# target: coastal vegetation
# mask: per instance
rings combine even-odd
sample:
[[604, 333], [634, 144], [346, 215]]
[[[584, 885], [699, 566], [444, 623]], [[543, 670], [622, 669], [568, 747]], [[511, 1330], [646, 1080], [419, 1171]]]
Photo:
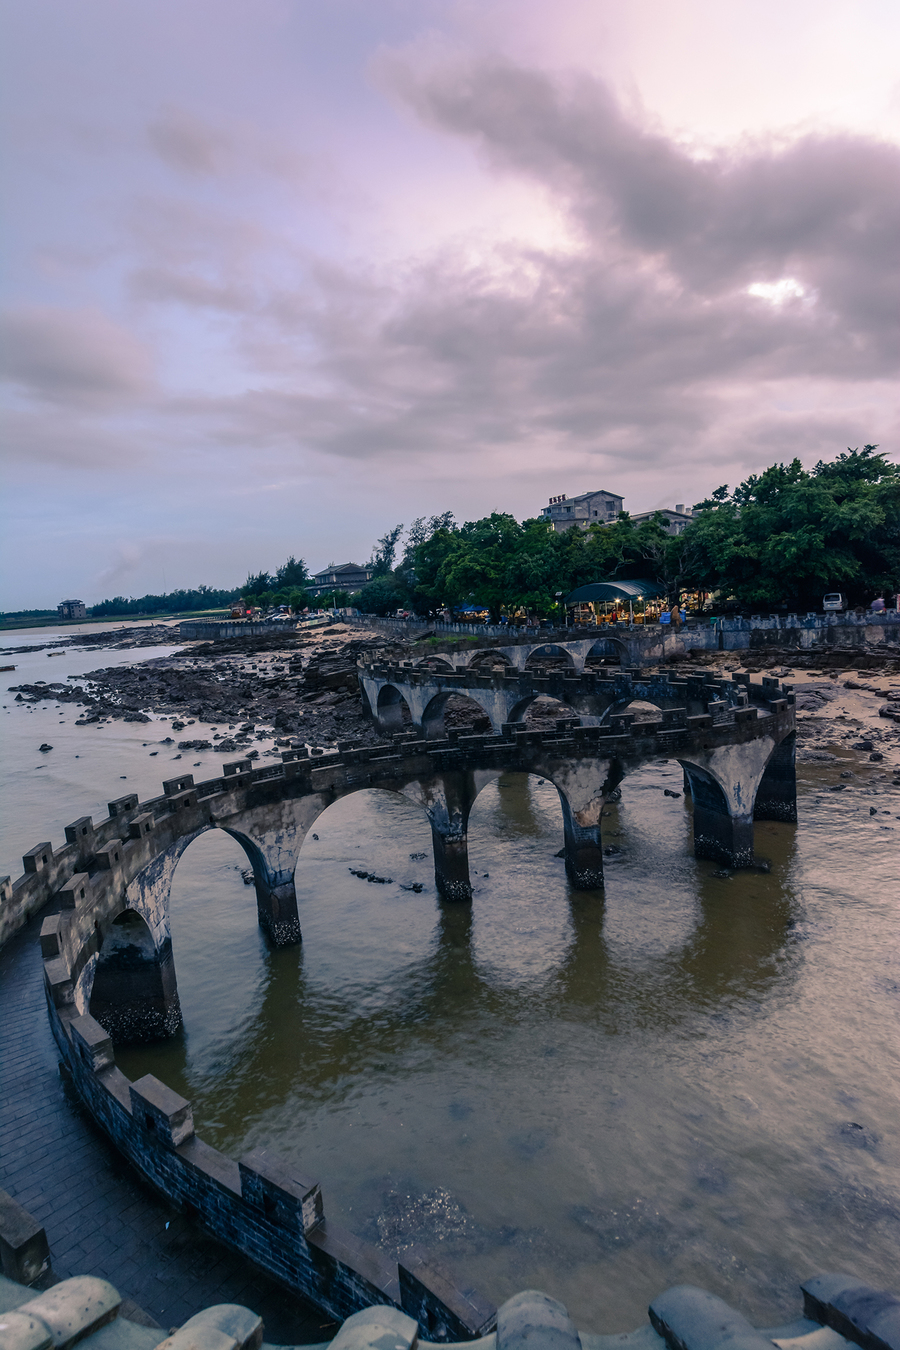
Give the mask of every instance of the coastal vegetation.
[[[725, 484], [695, 506], [693, 518], [680, 535], [668, 535], [662, 514], [636, 524], [625, 511], [613, 523], [554, 533], [540, 517], [518, 522], [510, 513], [494, 512], [481, 519], [458, 524], [451, 512], [415, 519], [408, 528], [398, 523], [375, 542], [369, 561], [373, 579], [357, 594], [338, 591], [312, 599], [305, 562], [292, 555], [273, 572], [250, 573], [242, 587], [218, 590], [207, 585], [137, 598], [118, 596], [91, 606], [91, 618], [187, 613], [227, 606], [239, 600], [256, 609], [288, 604], [296, 612], [314, 603], [327, 607], [351, 606], [375, 616], [406, 610], [425, 615], [446, 609], [487, 611], [494, 622], [506, 611], [552, 616], [566, 595], [579, 586], [599, 580], [650, 580], [663, 588], [671, 604], [690, 593], [716, 596], [716, 603], [742, 609], [803, 611], [819, 607], [824, 591], [842, 591], [851, 606], [900, 590], [900, 469], [872, 444], [804, 469], [799, 460], [774, 464], [730, 490]], [[5, 622], [47, 621], [52, 612], [29, 611], [0, 617]]]

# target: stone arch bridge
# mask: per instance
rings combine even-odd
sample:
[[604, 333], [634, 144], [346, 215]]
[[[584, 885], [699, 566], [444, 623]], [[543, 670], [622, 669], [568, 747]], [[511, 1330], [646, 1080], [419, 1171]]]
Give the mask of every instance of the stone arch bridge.
[[[132, 1084], [115, 1065], [114, 1043], [172, 1035], [181, 1025], [169, 926], [169, 891], [177, 863], [192, 841], [211, 829], [223, 829], [241, 844], [252, 864], [260, 924], [276, 946], [301, 940], [294, 875], [303, 839], [330, 804], [361, 789], [378, 788], [403, 794], [420, 805], [431, 822], [437, 888], [449, 901], [470, 899], [467, 847], [468, 814], [482, 787], [507, 771], [537, 774], [557, 786], [563, 810], [566, 870], [574, 887], [595, 888], [603, 884], [602, 820], [604, 804], [628, 773], [657, 758], [680, 761], [693, 798], [694, 852], [740, 866], [753, 858], [753, 818], [791, 820], [796, 818], [793, 694], [775, 683], [711, 682], [703, 672], [683, 679], [618, 672], [609, 680], [591, 675], [534, 677], [522, 672], [515, 689], [501, 675], [499, 688], [470, 679], [466, 692], [500, 696], [492, 715], [565, 685], [566, 700], [588, 725], [560, 719], [554, 732], [533, 731], [506, 719], [492, 735], [427, 736], [423, 726], [378, 746], [291, 750], [278, 763], [255, 769], [248, 759], [226, 764], [221, 776], [197, 784], [188, 774], [166, 781], [162, 795], [141, 803], [133, 793], [109, 803], [109, 818], [96, 824], [87, 815], [68, 825], [63, 848], [42, 842], [24, 854], [24, 876], [0, 879], [0, 918], [47, 909], [40, 938], [51, 1024], [67, 1074], [93, 1117], [150, 1183], [219, 1236], [330, 1313], [342, 1317], [376, 1302], [413, 1311], [442, 1339], [457, 1342], [489, 1330], [494, 1311], [415, 1253], [394, 1262], [326, 1219], [319, 1184], [285, 1174], [259, 1150], [234, 1162], [195, 1136], [191, 1104], [149, 1074]], [[397, 669], [366, 671], [378, 713], [380, 691], [389, 687], [432, 700], [448, 692]], [[637, 721], [626, 706], [637, 697], [659, 709], [654, 720]]]
[[[304, 837], [331, 803], [364, 788], [380, 788], [402, 794], [422, 807], [431, 823], [437, 890], [447, 900], [471, 899], [466, 835], [469, 813], [482, 787], [507, 772], [533, 773], [555, 784], [562, 804], [566, 871], [573, 887], [589, 889], [603, 886], [602, 816], [604, 804], [628, 774], [653, 759], [678, 759], [693, 799], [694, 853], [740, 867], [753, 861], [753, 819], [796, 819], [794, 696], [771, 679], [762, 685], [710, 680], [705, 672], [682, 678], [618, 672], [611, 676], [522, 677], [466, 686], [469, 695], [499, 696], [499, 706], [561, 689], [573, 708], [590, 703], [593, 726], [561, 719], [555, 732], [531, 731], [506, 720], [498, 733], [433, 739], [414, 729], [381, 746], [287, 751], [281, 763], [255, 769], [247, 759], [225, 764], [222, 776], [197, 784], [189, 774], [164, 782], [163, 795], [142, 803], [133, 794], [109, 803], [109, 818], [97, 825], [87, 816], [68, 825], [63, 849], [40, 843], [24, 855], [25, 874], [14, 884], [0, 880], [0, 909], [32, 912], [50, 904], [42, 935], [48, 991], [54, 1005], [80, 1015], [90, 1009], [119, 1041], [170, 1034], [181, 1026], [169, 931], [169, 892], [177, 863], [194, 838], [220, 828], [239, 841], [252, 865], [260, 924], [276, 946], [301, 940], [294, 875]], [[406, 688], [411, 699], [444, 698], [446, 679], [406, 672], [371, 669], [363, 678], [380, 690]], [[653, 720], [637, 721], [625, 708], [635, 697], [654, 702], [660, 711]]]

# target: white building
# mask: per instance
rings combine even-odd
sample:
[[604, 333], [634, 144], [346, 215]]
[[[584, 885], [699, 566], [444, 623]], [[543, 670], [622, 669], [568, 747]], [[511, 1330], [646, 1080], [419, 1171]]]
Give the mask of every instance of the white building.
[[[693, 518], [693, 509], [682, 504], [677, 504], [673, 510], [669, 508], [660, 508], [658, 513], [664, 517], [663, 529], [672, 536], [681, 534]], [[630, 516], [633, 523], [637, 525], [653, 519], [658, 511], [647, 511]]]
[[613, 523], [624, 506], [622, 497], [604, 490], [582, 493], [569, 499], [565, 494], [550, 498], [549, 503], [540, 513], [557, 534], [575, 526], [585, 530], [593, 524], [607, 525]]

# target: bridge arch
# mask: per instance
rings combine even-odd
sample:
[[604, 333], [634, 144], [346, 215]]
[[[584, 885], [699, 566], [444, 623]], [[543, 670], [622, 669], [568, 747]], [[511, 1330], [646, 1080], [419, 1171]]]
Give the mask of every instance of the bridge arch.
[[89, 1000], [89, 1012], [109, 1034], [115, 1044], [149, 1041], [174, 1034], [181, 1028], [182, 1020], [176, 985], [171, 941], [168, 937], [158, 946], [145, 918], [134, 909], [125, 908], [109, 923], [98, 953]]
[[727, 792], [714, 770], [708, 765], [703, 766], [687, 759], [678, 759], [685, 773], [693, 804], [693, 839], [695, 856], [716, 860], [732, 866], [749, 864], [753, 858], [753, 812], [736, 814]]
[[553, 643], [546, 643], [535, 646], [529, 650], [524, 662], [523, 669], [528, 672], [545, 668], [542, 663], [548, 659], [556, 661], [562, 666], [575, 670], [579, 668], [575, 655], [568, 647]]
[[508, 670], [514, 669], [513, 664], [507, 655], [501, 650], [494, 648], [484, 648], [471, 653], [466, 664], [466, 669], [476, 672], [485, 666], [501, 665]]
[[440, 671], [440, 673], [451, 673], [455, 672], [456, 668], [451, 660], [447, 656], [435, 654], [427, 654], [414, 661], [413, 664], [414, 668], [421, 670], [427, 670], [432, 669]]
[[533, 691], [521, 699], [511, 707], [507, 720], [512, 723], [529, 721], [529, 713], [539, 701], [552, 706], [548, 711], [548, 716], [573, 719], [577, 723], [581, 722], [579, 714], [565, 699], [539, 691]]
[[610, 659], [625, 663], [628, 658], [628, 650], [625, 642], [610, 635], [596, 640], [585, 654], [584, 665], [587, 670], [593, 665]]
[[387, 732], [400, 731], [412, 724], [412, 714], [406, 699], [398, 688], [391, 684], [385, 684], [378, 692], [375, 716], [379, 726]]
[[661, 712], [664, 705], [661, 701], [657, 701], [650, 696], [642, 697], [613, 702], [604, 712], [602, 720], [608, 721], [611, 716], [627, 713], [633, 713], [636, 721], [646, 721], [655, 719], [656, 715]]
[[472, 713], [473, 731], [482, 731], [490, 728], [496, 731], [500, 730], [495, 718], [483, 700], [480, 690], [468, 690], [464, 692], [449, 690], [436, 694], [425, 706], [422, 716], [422, 725], [426, 739], [443, 739], [448, 735], [444, 716], [452, 699], [457, 708], [468, 705]]

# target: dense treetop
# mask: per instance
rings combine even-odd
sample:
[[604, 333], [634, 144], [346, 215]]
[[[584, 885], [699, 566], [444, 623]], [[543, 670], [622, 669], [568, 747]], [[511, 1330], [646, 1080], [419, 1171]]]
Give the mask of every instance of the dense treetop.
[[[405, 531], [401, 523], [386, 532], [372, 549], [373, 580], [355, 596], [342, 591], [319, 597], [319, 604], [354, 605], [367, 613], [386, 614], [405, 607], [423, 615], [470, 606], [487, 609], [495, 622], [503, 611], [548, 615], [573, 588], [597, 580], [647, 579], [663, 584], [671, 602], [691, 590], [715, 594], [716, 602], [755, 611], [818, 609], [825, 591], [842, 591], [854, 606], [900, 590], [900, 469], [871, 444], [805, 470], [798, 459], [773, 465], [730, 490], [723, 485], [695, 507], [695, 517], [679, 537], [666, 534], [662, 515], [636, 525], [624, 511], [613, 524], [554, 533], [541, 518], [518, 522], [509, 514], [495, 512], [480, 520], [457, 524], [451, 512], [415, 520]], [[309, 605], [309, 576], [304, 562], [292, 556], [274, 572], [252, 573], [238, 591], [206, 588], [127, 600], [120, 596], [93, 607], [93, 615], [134, 614], [211, 608], [241, 598], [256, 605], [288, 604], [296, 610]]]

